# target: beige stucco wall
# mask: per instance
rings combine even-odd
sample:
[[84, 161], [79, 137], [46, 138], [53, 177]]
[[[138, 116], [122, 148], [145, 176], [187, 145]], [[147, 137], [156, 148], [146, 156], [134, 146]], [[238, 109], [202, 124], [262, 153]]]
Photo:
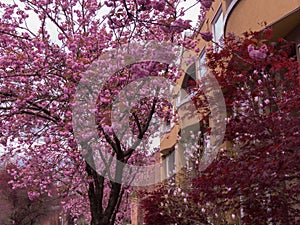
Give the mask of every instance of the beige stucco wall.
[[[233, 32], [239, 35], [246, 31], [251, 30], [261, 30], [264, 26], [261, 24], [265, 22], [269, 25], [274, 23], [285, 16], [292, 12], [300, 6], [300, 0], [237, 0], [233, 0], [227, 11], [227, 15], [225, 17], [225, 29], [226, 33]], [[230, 6], [233, 6], [232, 9]]]
[[164, 150], [168, 150], [174, 146], [176, 144], [177, 140], [177, 135], [180, 128], [179, 125], [175, 125], [175, 126], [171, 128], [170, 132], [166, 133], [161, 139], [160, 146], [161, 151], [163, 155], [168, 153], [169, 152], [164, 152]]

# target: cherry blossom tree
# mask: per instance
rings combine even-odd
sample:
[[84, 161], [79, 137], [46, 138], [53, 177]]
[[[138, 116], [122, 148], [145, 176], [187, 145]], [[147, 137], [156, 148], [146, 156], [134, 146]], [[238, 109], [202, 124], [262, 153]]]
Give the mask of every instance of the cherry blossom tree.
[[16, 166], [10, 162], [5, 168], [1, 168], [0, 192], [1, 210], [0, 219], [1, 223], [6, 225], [13, 224], [18, 224], [22, 225], [31, 224], [35, 224], [40, 223], [46, 219], [56, 214], [61, 210], [57, 196], [50, 197], [44, 194], [33, 200], [30, 200], [27, 194], [29, 190], [25, 189], [13, 189], [11, 184], [8, 183], [13, 179], [9, 172], [12, 169], [16, 169]]
[[[184, 174], [191, 185], [176, 184], [174, 180], [167, 186], [160, 187], [152, 193], [142, 194], [146, 223], [158, 223], [155, 218], [162, 222], [166, 218], [166, 224], [174, 223], [183, 224], [298, 224], [300, 220], [299, 215], [299, 149], [299, 129], [300, 119], [299, 110], [300, 104], [299, 91], [300, 85], [299, 64], [296, 58], [295, 45], [282, 39], [275, 41], [271, 39], [272, 31], [267, 29], [260, 32], [245, 33], [243, 37], [238, 37], [231, 34], [226, 37], [220, 51], [208, 50], [208, 66], [215, 75], [223, 91], [227, 109], [227, 126], [224, 145], [220, 150], [217, 157], [208, 168], [201, 172], [195, 174], [199, 165], [195, 162], [193, 171]], [[207, 102], [200, 97], [203, 93], [195, 88], [199, 95], [193, 98], [198, 106], [207, 109]], [[196, 157], [201, 159], [201, 154]]]
[[[89, 69], [91, 64], [112, 49], [124, 47], [133, 42], [164, 41], [192, 48], [196, 43], [182, 38], [182, 33], [188, 29], [192, 29], [190, 21], [182, 18], [188, 9], [181, 8], [178, 0], [116, 0], [112, 1], [78, 0], [61, 1], [57, 0], [20, 0], [10, 4], [0, 3], [1, 12], [0, 27], [0, 118], [1, 145], [5, 151], [3, 158], [15, 158], [19, 169], [9, 171], [13, 177], [13, 188], [28, 188], [30, 200], [45, 194], [52, 196], [54, 185], [60, 196], [64, 209], [72, 214], [75, 219], [84, 216], [91, 221], [91, 225], [116, 224], [129, 219], [128, 197], [130, 186], [105, 179], [103, 175], [97, 173], [91, 164], [86, 163], [76, 141], [72, 124], [72, 110], [75, 93], [83, 73]], [[140, 63], [124, 68], [113, 75], [100, 92], [96, 109], [98, 113], [96, 119], [102, 147], [124, 163], [142, 163], [147, 152], [141, 153], [134, 152], [136, 146], [129, 149], [123, 146], [127, 140], [121, 140], [108, 128], [112, 125], [107, 116], [111, 111], [111, 102], [127, 84], [142, 76], [160, 76], [172, 80], [178, 78], [178, 71], [170, 66], [159, 63]], [[147, 136], [150, 122], [156, 112], [164, 112], [159, 117], [170, 115], [164, 110], [168, 104], [162, 100], [149, 98], [139, 102], [131, 112], [131, 124], [132, 132], [141, 139]], [[213, 1], [194, 1], [194, 7], [199, 7], [199, 14], [201, 19]], [[88, 134], [81, 134], [88, 139]]]

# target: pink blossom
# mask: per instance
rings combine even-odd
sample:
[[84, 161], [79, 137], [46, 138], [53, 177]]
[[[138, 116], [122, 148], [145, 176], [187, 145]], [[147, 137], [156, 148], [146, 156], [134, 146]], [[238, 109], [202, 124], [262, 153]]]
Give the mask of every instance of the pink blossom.
[[28, 194], [28, 198], [31, 200], [33, 200], [39, 197], [40, 195], [40, 193], [36, 192], [29, 191]]
[[271, 100], [267, 99], [263, 101], [265, 102], [265, 104], [267, 105], [271, 102], [269, 101]]
[[180, 33], [187, 29], [188, 29], [192, 26], [190, 24], [191, 20], [184, 20], [180, 18], [176, 20], [171, 24], [172, 29], [176, 32], [179, 33]]
[[212, 0], [200, 0], [200, 2], [204, 9], [207, 10], [211, 7], [212, 3]]
[[64, 35], [60, 33], [58, 36], [58, 39], [61, 40], [64, 38]]
[[159, 11], [163, 11], [165, 8], [165, 4], [166, 4], [165, 0], [161, 0], [157, 2], [153, 2], [152, 5], [153, 8]]
[[255, 49], [253, 45], [249, 45], [248, 47], [248, 51], [250, 58], [258, 60], [262, 60], [266, 58], [267, 56], [268, 49], [266, 45], [261, 46], [259, 49]]
[[201, 38], [207, 42], [211, 41], [213, 37], [213, 35], [211, 31], [208, 30], [204, 32], [200, 32]]
[[111, 7], [115, 4], [111, 1], [112, 2], [106, 1], [105, 1], [104, 3], [107, 7]]
[[151, 1], [147, 0], [139, 0], [137, 1], [140, 6], [142, 6], [141, 9], [142, 10], [147, 10], [151, 9], [152, 5]]

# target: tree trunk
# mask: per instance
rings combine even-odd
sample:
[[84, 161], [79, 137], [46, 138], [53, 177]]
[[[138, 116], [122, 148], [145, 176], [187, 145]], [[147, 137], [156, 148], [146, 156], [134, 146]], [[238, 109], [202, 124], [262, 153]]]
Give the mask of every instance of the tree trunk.
[[[104, 181], [104, 177], [100, 175], [88, 164], [86, 164], [86, 170], [89, 176], [93, 178], [93, 182], [89, 182], [88, 194], [90, 203], [91, 221], [91, 225], [113, 225], [115, 221], [115, 214], [119, 207], [119, 202], [121, 201], [123, 193], [121, 184], [111, 181], [112, 186], [110, 191], [110, 195], [108, 201], [107, 207], [103, 211], [103, 203]], [[121, 176], [123, 173], [123, 166], [119, 167], [117, 165], [116, 172], [116, 176]]]

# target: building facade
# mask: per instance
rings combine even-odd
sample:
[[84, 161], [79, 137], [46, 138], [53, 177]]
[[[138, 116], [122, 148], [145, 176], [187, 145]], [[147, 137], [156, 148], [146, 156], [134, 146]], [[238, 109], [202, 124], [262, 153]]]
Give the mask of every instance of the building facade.
[[[200, 24], [198, 33], [210, 30], [213, 34], [213, 41], [219, 45], [222, 45], [222, 38], [229, 33], [233, 33], [237, 35], [241, 35], [247, 31], [258, 31], [266, 28], [271, 27], [273, 31], [273, 39], [276, 40], [281, 37], [289, 41], [294, 41], [296, 44], [296, 52], [298, 60], [300, 59], [300, 0], [290, 0], [286, 1], [278, 0], [215, 0], [212, 5], [211, 9], [207, 13], [206, 20]], [[198, 114], [196, 117], [189, 117], [183, 118], [177, 123], [169, 123], [164, 125], [161, 132], [163, 133], [160, 143], [160, 161], [164, 163], [160, 173], [161, 178], [167, 178], [171, 171], [176, 171], [176, 179], [179, 184], [183, 182], [183, 177], [177, 168], [181, 168], [186, 162], [183, 155], [184, 147], [178, 144], [178, 138], [181, 134], [182, 129], [194, 126], [199, 126], [199, 121], [201, 121], [205, 115]], [[196, 81], [206, 74], [207, 70], [205, 65], [206, 61], [206, 52], [207, 48], [214, 48], [216, 44], [210, 44], [202, 40], [198, 43], [197, 61], [187, 66], [182, 66], [186, 72], [177, 81], [178, 86], [187, 91], [189, 81], [193, 80]], [[189, 93], [174, 89], [174, 94], [175, 98], [173, 103], [175, 111], [184, 114], [185, 108], [190, 99]], [[142, 218], [138, 217], [135, 211], [135, 217], [133, 224], [139, 225], [142, 224]], [[204, 144], [209, 145], [204, 132], [203, 136]], [[208, 126], [212, 126], [211, 121], [208, 121]], [[224, 143], [225, 146], [231, 143]], [[200, 34], [197, 38], [200, 38]]]
[[[287, 1], [277, 0], [215, 0], [211, 8], [207, 13], [207, 19], [199, 26], [199, 32], [203, 32], [210, 30], [213, 34], [213, 41], [222, 46], [222, 37], [229, 33], [233, 33], [237, 35], [241, 35], [247, 31], [259, 31], [271, 26], [273, 33], [273, 39], [276, 40], [281, 37], [289, 41], [294, 41], [296, 44], [296, 53], [299, 61], [300, 57], [300, 0], [291, 0]], [[203, 114], [195, 118], [182, 118], [178, 124], [169, 125], [161, 139], [160, 145], [161, 155], [161, 159], [166, 159], [164, 167], [161, 172], [163, 177], [166, 177], [168, 171], [176, 169], [177, 165], [182, 163], [182, 152], [177, 144], [178, 135], [182, 128], [193, 126], [201, 121]], [[206, 48], [215, 46], [201, 40], [198, 45], [199, 51], [197, 61], [186, 68], [182, 67], [187, 71], [177, 82], [182, 89], [187, 89], [187, 84], [190, 79], [199, 80], [207, 71], [205, 66], [206, 60]], [[189, 96], [185, 93], [180, 93], [175, 91], [176, 100], [174, 101], [175, 107], [178, 111], [182, 110], [189, 100]], [[178, 150], [171, 157], [171, 153], [176, 149]]]

